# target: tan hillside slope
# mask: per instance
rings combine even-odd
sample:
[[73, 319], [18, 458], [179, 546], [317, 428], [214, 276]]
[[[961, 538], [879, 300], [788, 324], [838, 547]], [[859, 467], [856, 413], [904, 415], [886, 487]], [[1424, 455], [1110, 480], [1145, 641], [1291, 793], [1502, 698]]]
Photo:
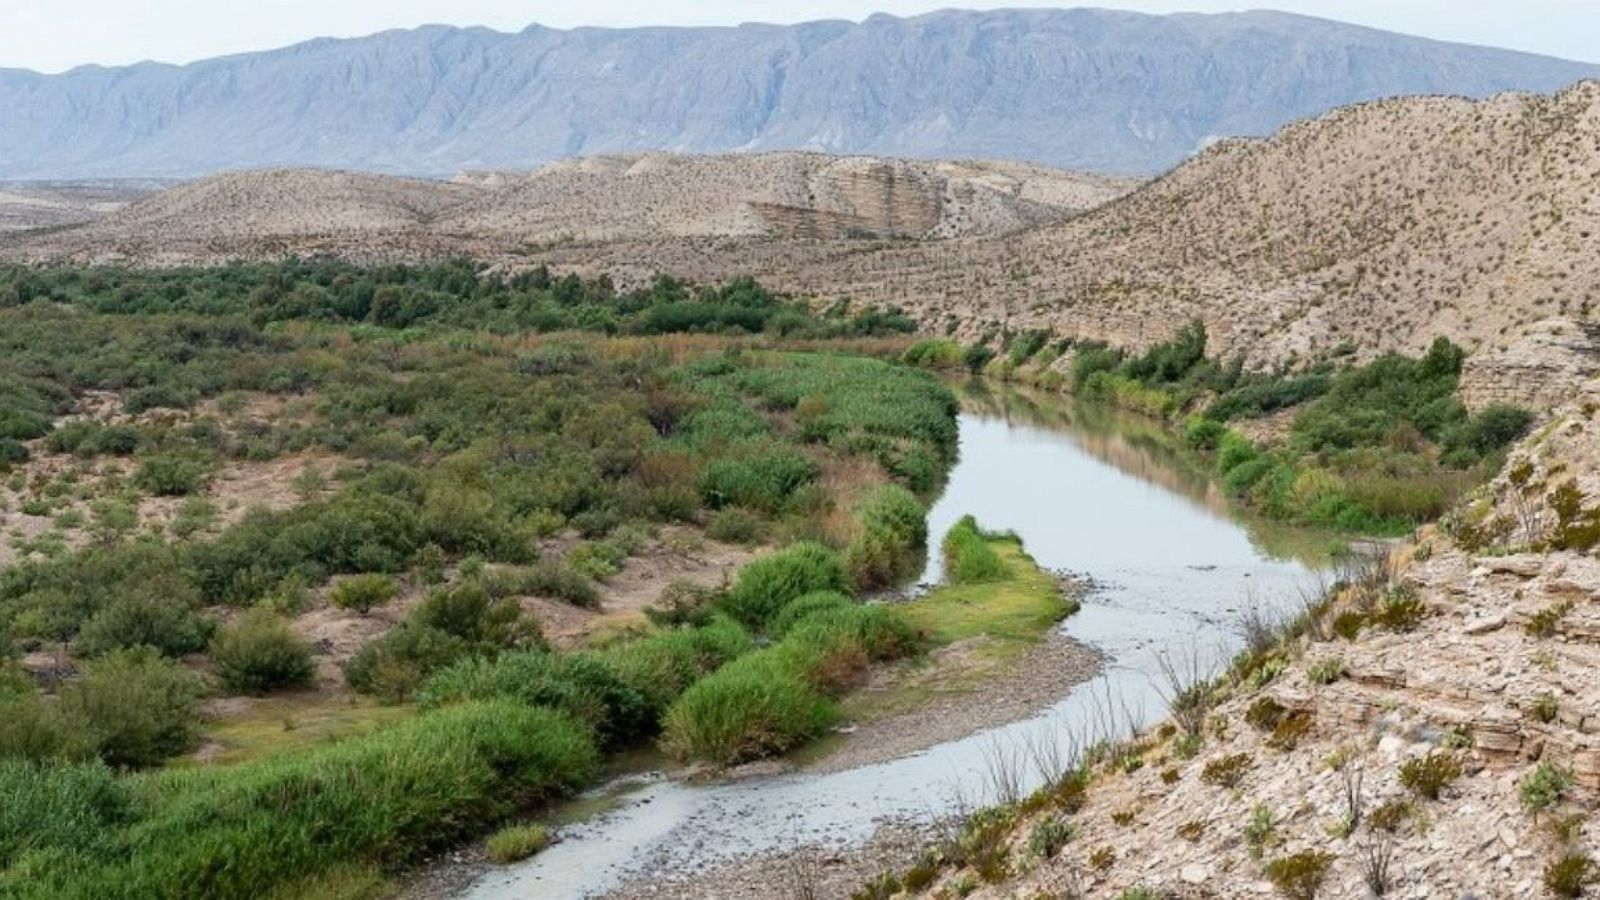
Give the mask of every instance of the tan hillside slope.
[[767, 241], [783, 248], [837, 240], [861, 246], [864, 239], [927, 240], [976, 235], [996, 235], [1057, 221], [1123, 194], [1137, 183], [1008, 162], [934, 162], [798, 153], [710, 156], [652, 154], [580, 158], [530, 172], [466, 173], [449, 182], [319, 170], [281, 170], [232, 173], [181, 185], [91, 224], [58, 233], [18, 238], [0, 251], [29, 257], [211, 262], [327, 252], [355, 258], [419, 258], [463, 254], [489, 259], [577, 247], [594, 256], [623, 245], [667, 248], [641, 255], [664, 260], [656, 269], [671, 269], [674, 245], [699, 239]]
[[477, 195], [473, 187], [433, 181], [324, 170], [264, 170], [215, 176], [179, 185], [128, 207], [83, 228], [48, 237], [44, 246], [66, 252], [144, 258], [251, 255], [273, 246], [280, 252], [296, 252], [308, 238], [340, 239], [352, 235], [377, 235], [421, 231], [443, 212]]
[[[1188, 703], [1188, 716], [1101, 756], [1083, 794], [1061, 788], [1022, 805], [1018, 813], [974, 820], [1000, 822], [944, 858], [972, 860], [945, 866], [935, 877], [942, 888], [986, 884], [963, 896], [982, 898], [1049, 896], [1088, 897], [1150, 896], [1196, 898], [1272, 897], [1390, 898], [1590, 896], [1556, 889], [1576, 871], [1592, 886], [1600, 870], [1579, 861], [1600, 852], [1600, 828], [1591, 815], [1600, 793], [1600, 598], [1600, 381], [1592, 383], [1512, 453], [1506, 472], [1475, 501], [1380, 566], [1346, 572], [1349, 582], [1302, 632], [1221, 680], [1208, 703]], [[1185, 738], [1185, 721], [1195, 723], [1201, 738]], [[1385, 890], [1368, 893], [1380, 874]]]
[[936, 324], [953, 315], [973, 334], [990, 325], [1039, 326], [1131, 344], [1160, 338], [1191, 315], [1204, 318], [1223, 347], [1245, 349], [1261, 360], [1324, 350], [1350, 339], [1367, 352], [1385, 348], [1419, 349], [1439, 333], [1476, 348], [1500, 346], [1526, 324], [1560, 315], [1590, 318], [1600, 284], [1600, 85], [1591, 81], [1552, 96], [1505, 95], [1481, 102], [1441, 98], [1408, 98], [1355, 106], [1291, 126], [1270, 140], [1225, 142], [1124, 199], [1068, 222], [1035, 230], [1016, 240], [908, 248], [794, 266], [782, 278], [791, 286], [907, 304]]
[[1007, 162], [929, 162], [870, 157], [840, 157], [809, 153], [703, 156], [654, 153], [628, 156], [589, 157], [553, 164], [527, 175], [494, 173], [457, 179], [491, 186], [492, 193], [442, 222], [440, 230], [466, 240], [520, 237], [538, 242], [569, 240], [590, 242], [712, 236], [820, 239], [874, 236], [920, 239], [1007, 233], [1097, 206], [1129, 190], [1133, 182]]

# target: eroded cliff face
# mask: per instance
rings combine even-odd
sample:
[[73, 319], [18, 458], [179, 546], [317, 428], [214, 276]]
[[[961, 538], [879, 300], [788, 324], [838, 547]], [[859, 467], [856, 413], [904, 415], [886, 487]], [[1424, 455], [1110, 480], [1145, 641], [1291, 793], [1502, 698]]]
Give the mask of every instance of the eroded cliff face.
[[1550, 410], [1565, 403], [1578, 394], [1585, 383], [1600, 373], [1600, 323], [1561, 318], [1536, 323], [1506, 349], [1483, 352], [1469, 358], [1464, 365], [1461, 385], [1462, 397], [1469, 409], [1476, 411], [1493, 404], [1508, 404], [1538, 411]]

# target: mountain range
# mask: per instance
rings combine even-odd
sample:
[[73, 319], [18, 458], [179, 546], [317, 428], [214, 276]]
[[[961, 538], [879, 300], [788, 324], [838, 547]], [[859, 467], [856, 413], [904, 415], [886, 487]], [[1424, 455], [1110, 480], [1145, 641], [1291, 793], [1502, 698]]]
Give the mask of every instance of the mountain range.
[[553, 29], [535, 26], [513, 35], [480, 28], [428, 27], [347, 40], [321, 39], [283, 49], [214, 59], [183, 66], [148, 63], [119, 68], [83, 67], [58, 75], [0, 69], [0, 179], [190, 177], [227, 170], [284, 166], [344, 168], [432, 176], [469, 168], [528, 168], [563, 157], [643, 151], [706, 152], [796, 150], [922, 158], [1007, 158], [1104, 173], [1146, 175], [1165, 170], [1222, 137], [1267, 135], [1289, 122], [1350, 103], [1403, 94], [1487, 95], [1504, 90], [1549, 92], [1600, 72], [1600, 67], [1515, 52], [1445, 43], [1275, 12], [1158, 16], [1088, 9], [939, 12], [915, 17], [713, 28]]

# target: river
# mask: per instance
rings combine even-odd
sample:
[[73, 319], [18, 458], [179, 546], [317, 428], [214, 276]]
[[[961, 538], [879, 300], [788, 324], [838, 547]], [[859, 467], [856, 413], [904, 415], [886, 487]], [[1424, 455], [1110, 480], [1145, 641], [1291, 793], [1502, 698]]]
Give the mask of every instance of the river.
[[[655, 865], [666, 871], [696, 870], [734, 856], [782, 850], [804, 843], [859, 844], [888, 820], [928, 820], [986, 796], [995, 754], [1014, 754], [1043, 739], [1070, 744], [1107, 731], [1125, 732], [1162, 717], [1159, 659], [1215, 665], [1237, 650], [1233, 621], [1248, 603], [1289, 610], [1317, 589], [1319, 568], [1332, 542], [1328, 536], [1285, 529], [1238, 514], [1196, 464], [1156, 424], [1048, 397], [965, 387], [960, 425], [961, 457], [928, 520], [936, 541], [961, 516], [973, 513], [984, 527], [1015, 530], [1040, 565], [1089, 576], [1098, 586], [1064, 630], [1107, 655], [1105, 670], [1039, 715], [886, 763], [822, 775], [800, 773], [706, 785], [673, 781], [657, 771], [630, 772], [563, 811], [562, 840], [527, 863], [488, 872], [464, 896], [485, 900], [582, 898], [596, 896]], [[936, 580], [940, 561], [934, 552], [925, 579]]]

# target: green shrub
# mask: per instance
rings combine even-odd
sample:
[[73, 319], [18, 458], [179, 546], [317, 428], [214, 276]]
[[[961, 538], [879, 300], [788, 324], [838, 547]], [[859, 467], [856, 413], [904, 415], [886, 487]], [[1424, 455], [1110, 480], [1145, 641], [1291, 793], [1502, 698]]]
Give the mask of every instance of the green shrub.
[[152, 766], [189, 749], [195, 739], [200, 685], [197, 677], [147, 648], [115, 651], [89, 664], [83, 677], [62, 687], [59, 701], [70, 716], [82, 722], [98, 755], [109, 765], [136, 768]]
[[574, 548], [566, 557], [566, 563], [574, 572], [591, 579], [602, 579], [615, 575], [620, 572], [628, 556], [623, 550], [610, 541], [587, 542]]
[[343, 668], [348, 682], [355, 690], [396, 702], [408, 699], [431, 674], [468, 655], [493, 656], [503, 650], [544, 645], [536, 622], [523, 616], [519, 605], [512, 599], [495, 600], [480, 582], [466, 582], [456, 587], [434, 590], [414, 609], [402, 625], [361, 647]]
[[547, 827], [537, 824], [509, 826], [498, 831], [487, 840], [486, 848], [490, 859], [499, 864], [506, 865], [529, 858], [541, 852], [549, 846], [552, 838]]
[[902, 354], [901, 361], [906, 364], [923, 368], [942, 369], [951, 369], [960, 368], [964, 363], [964, 350], [958, 342], [950, 339], [927, 339], [913, 344]]
[[1585, 895], [1590, 887], [1600, 879], [1600, 867], [1595, 864], [1587, 852], [1580, 850], [1570, 850], [1547, 867], [1543, 876], [1543, 884], [1554, 896], [1565, 898], [1579, 898]]
[[916, 648], [916, 634], [894, 611], [882, 606], [856, 606], [849, 609], [817, 612], [798, 623], [769, 651], [785, 659], [796, 673], [813, 687], [827, 694], [840, 694], [855, 684], [871, 663], [903, 658]]
[[51, 421], [45, 416], [22, 410], [0, 408], [0, 439], [6, 439], [23, 441], [32, 440], [46, 436], [52, 428]]
[[926, 509], [910, 491], [898, 485], [884, 485], [875, 489], [856, 505], [855, 514], [859, 529], [845, 551], [845, 563], [858, 589], [867, 590], [891, 586], [914, 575], [920, 570], [927, 544]]
[[164, 454], [145, 459], [137, 466], [132, 479], [135, 486], [148, 493], [160, 497], [185, 496], [202, 492], [209, 482], [211, 466], [201, 460], [168, 454]]
[[816, 611], [794, 625], [781, 641], [762, 651], [739, 658], [689, 688], [666, 713], [663, 744], [674, 754], [726, 765], [782, 753], [821, 734], [835, 719], [838, 711], [828, 697], [850, 687], [872, 662], [899, 658], [915, 649], [915, 634], [888, 607], [856, 607]]
[[177, 657], [204, 649], [212, 632], [211, 623], [200, 618], [185, 599], [177, 596], [162, 596], [142, 592], [122, 595], [85, 621], [73, 644], [77, 652], [88, 657], [101, 656], [114, 650], [142, 646], [150, 647], [167, 656]]
[[1320, 893], [1327, 879], [1334, 857], [1322, 851], [1307, 851], [1270, 861], [1266, 868], [1268, 878], [1282, 895], [1293, 900], [1314, 900]]
[[839, 610], [852, 609], [857, 603], [847, 595], [832, 591], [820, 591], [805, 595], [787, 604], [769, 623], [768, 630], [775, 639], [781, 639], [797, 625], [814, 615]]
[[472, 645], [460, 638], [435, 629], [407, 623], [378, 638], [364, 644], [342, 667], [349, 686], [358, 692], [377, 696], [389, 702], [402, 702], [410, 698], [431, 672], [441, 669], [470, 653]]
[[543, 561], [527, 567], [501, 567], [484, 571], [477, 579], [494, 598], [534, 596], [560, 600], [584, 608], [595, 608], [599, 602], [598, 592], [592, 580], [586, 575], [577, 571], [565, 562]]
[[995, 350], [985, 344], [979, 343], [967, 347], [962, 356], [962, 363], [970, 373], [976, 374], [982, 371], [997, 355]]
[[947, 582], [954, 585], [985, 583], [1004, 579], [1008, 573], [1004, 562], [989, 544], [988, 536], [979, 528], [973, 516], [966, 516], [957, 522], [945, 536], [942, 546], [944, 570]]
[[416, 696], [421, 707], [429, 708], [472, 700], [513, 699], [527, 705], [558, 710], [592, 727], [605, 746], [621, 746], [652, 733], [656, 722], [645, 696], [621, 680], [601, 659], [581, 654], [558, 654], [537, 650], [504, 654], [492, 660], [471, 657], [431, 675]]
[[1070, 820], [1056, 815], [1043, 818], [1031, 830], [1028, 840], [1028, 849], [1033, 856], [1044, 860], [1053, 859], [1059, 852], [1076, 834], [1076, 828]]
[[388, 603], [398, 595], [398, 588], [394, 580], [386, 575], [370, 573], [347, 577], [335, 583], [329, 595], [329, 599], [333, 606], [342, 609], [354, 610], [364, 615], [374, 608]]
[[29, 450], [22, 442], [8, 438], [0, 438], [0, 469], [18, 465], [28, 462], [31, 457]]
[[725, 610], [752, 630], [764, 630], [772, 619], [789, 603], [807, 594], [822, 591], [845, 592], [849, 590], [849, 581], [843, 561], [837, 553], [819, 544], [802, 542], [746, 564], [741, 570], [724, 604]]
[[1548, 761], [1543, 761], [1520, 782], [1519, 789], [1521, 799], [1525, 808], [1535, 816], [1558, 803], [1571, 786], [1573, 781], [1572, 774]]
[[1422, 799], [1437, 800], [1445, 787], [1459, 777], [1462, 771], [1459, 761], [1450, 753], [1430, 752], [1426, 756], [1410, 759], [1402, 765], [1399, 775], [1400, 783]]
[[594, 651], [588, 651], [607, 666], [621, 682], [638, 692], [646, 701], [657, 720], [690, 685], [754, 649], [754, 641], [744, 629], [731, 619], [718, 613], [701, 626], [663, 631]]
[[311, 645], [291, 630], [286, 621], [265, 610], [250, 610], [219, 630], [209, 650], [220, 682], [230, 691], [246, 693], [265, 693], [279, 688], [304, 686], [312, 682], [315, 672]]
[[667, 712], [663, 727], [663, 744], [673, 755], [728, 765], [779, 754], [821, 735], [838, 717], [836, 706], [795, 675], [788, 662], [771, 653], [757, 653], [737, 660], [690, 687]]
[[770, 513], [779, 511], [794, 491], [816, 478], [821, 471], [816, 462], [799, 451], [780, 445], [771, 445], [748, 453], [744, 457], [717, 459], [707, 466], [700, 477], [699, 488], [706, 503], [712, 507], [743, 506]]
[[1231, 789], [1238, 786], [1241, 782], [1245, 773], [1253, 766], [1253, 761], [1249, 753], [1241, 753], [1208, 761], [1202, 769], [1201, 779], [1204, 783]]
[[94, 758], [97, 751], [93, 737], [79, 710], [42, 695], [35, 690], [30, 680], [25, 680], [16, 689], [0, 691], [0, 754], [0, 764], [11, 759], [38, 761], [80, 761]]
[[767, 538], [767, 524], [759, 514], [751, 510], [735, 506], [731, 506], [715, 511], [710, 517], [707, 524], [707, 535], [714, 540], [748, 546], [758, 545]]

